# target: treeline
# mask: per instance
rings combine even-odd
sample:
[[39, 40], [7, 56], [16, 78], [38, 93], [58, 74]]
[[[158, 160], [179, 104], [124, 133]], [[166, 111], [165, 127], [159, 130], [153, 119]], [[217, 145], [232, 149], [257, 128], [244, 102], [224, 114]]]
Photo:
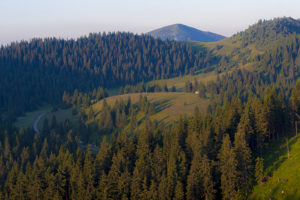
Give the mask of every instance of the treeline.
[[75, 40], [71, 39], [67, 40], [52, 38], [42, 39], [34, 39], [29, 42], [25, 41], [0, 47], [0, 67], [1, 71], [0, 78], [1, 82], [0, 87], [0, 109], [12, 112], [21, 112], [32, 109], [44, 103], [50, 103], [55, 104], [60, 101], [64, 91], [69, 93], [77, 89], [81, 91], [86, 91], [99, 86], [109, 88], [158, 79], [171, 77], [186, 74], [206, 67], [212, 62], [213, 58], [205, 48], [201, 48], [195, 51], [189, 46], [184, 43], [172, 41], [163, 41], [155, 39], [148, 35], [136, 35], [129, 33], [117, 33], [90, 34], [88, 37], [82, 37]]
[[146, 84], [143, 82], [136, 85], [126, 85], [125, 87], [121, 87], [120, 90], [119, 94], [137, 93], [152, 92], [176, 92], [176, 87], [174, 86], [169, 89], [166, 84], [162, 86], [159, 84], [153, 83], [155, 84]]
[[207, 87], [203, 82], [199, 81], [196, 79], [195, 78], [194, 82], [189, 81], [189, 80], [185, 82], [184, 92], [185, 91], [186, 92], [192, 92], [197, 94], [202, 98], [206, 98], [207, 96]]
[[290, 17], [285, 17], [281, 18], [275, 18], [271, 20], [260, 20], [255, 24], [249, 27], [248, 29], [233, 36], [233, 39], [235, 42], [240, 41], [242, 42], [242, 46], [244, 47], [251, 44], [255, 44], [257, 48], [263, 49], [268, 45], [272, 44], [275, 41], [279, 41], [293, 34], [299, 34], [300, 32], [300, 21], [292, 18]]
[[85, 108], [89, 106], [93, 103], [101, 100], [109, 96], [107, 90], [106, 90], [101, 87], [96, 88], [98, 89], [94, 88], [93, 91], [84, 93], [83, 92], [79, 92], [78, 89], [75, 89], [73, 93], [73, 95], [71, 95], [65, 91], [62, 97], [63, 107], [68, 108], [66, 107], [72, 106], [73, 108], [73, 110], [77, 110], [79, 108]]
[[129, 97], [127, 100], [119, 99], [115, 100], [114, 105], [109, 105], [105, 98], [103, 101], [102, 106], [99, 112], [94, 112], [93, 106], [91, 106], [86, 109], [80, 109], [79, 112], [80, 127], [79, 128], [78, 135], [84, 142], [89, 143], [98, 144], [102, 137], [106, 135], [112, 135], [112, 133], [117, 133], [124, 129], [124, 128], [128, 129], [133, 130], [137, 129], [140, 124], [142, 120], [138, 119], [138, 115], [143, 117], [144, 120], [147, 119], [156, 112], [155, 110], [155, 106], [148, 100], [146, 96], [140, 95], [139, 99], [137, 103], [132, 103], [132, 101]]

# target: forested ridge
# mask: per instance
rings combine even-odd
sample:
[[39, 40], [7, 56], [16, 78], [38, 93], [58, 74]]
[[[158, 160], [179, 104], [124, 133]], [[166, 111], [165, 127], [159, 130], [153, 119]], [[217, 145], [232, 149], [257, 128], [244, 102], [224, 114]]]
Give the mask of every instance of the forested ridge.
[[[272, 87], [283, 92], [286, 102], [291, 93], [291, 91], [300, 75], [300, 37], [298, 33], [300, 32], [300, 22], [291, 18], [277, 18], [273, 20], [260, 21], [256, 24], [251, 26], [245, 31], [234, 35], [231, 39], [231, 43], [240, 43], [232, 52], [232, 55], [220, 55], [220, 59], [217, 68], [219, 75], [215, 81], [210, 81], [204, 85], [199, 79], [197, 84], [194, 80], [188, 81], [185, 86], [185, 91], [190, 92], [197, 90], [201, 91], [201, 96], [210, 96], [212, 100], [222, 104], [227, 98], [230, 101], [236, 97], [240, 98], [242, 102], [247, 102], [249, 97], [256, 97], [263, 98], [263, 95], [267, 88]], [[248, 48], [251, 43], [256, 47], [252, 47], [245, 52], [243, 50]], [[224, 45], [218, 48], [226, 48]]]
[[[59, 124], [54, 116], [51, 121], [45, 120], [40, 134], [35, 134], [32, 128], [18, 129], [11, 125], [11, 121], [0, 119], [0, 199], [179, 199], [195, 200], [200, 199], [249, 199], [254, 184], [264, 184], [267, 176], [273, 176], [264, 172], [264, 151], [281, 138], [285, 139], [294, 136], [297, 117], [300, 113], [300, 43], [298, 31], [299, 21], [287, 17], [268, 21], [262, 21], [243, 32], [233, 36], [233, 41], [241, 43], [241, 48], [254, 44], [261, 52], [243, 60], [248, 55], [241, 55], [241, 60], [230, 61], [231, 56], [215, 55], [213, 51], [202, 46], [197, 50], [183, 43], [156, 40], [148, 36], [139, 36], [127, 33], [95, 34], [75, 40], [65, 40], [49, 39], [17, 43], [1, 48], [0, 66], [9, 72], [7, 77], [1, 73], [3, 84], [1, 91], [2, 110], [26, 110], [45, 102], [57, 102], [64, 107], [73, 107], [73, 114], [79, 116], [78, 129], [74, 128], [68, 120]], [[105, 100], [107, 86], [122, 86], [119, 93], [169, 91], [168, 86], [147, 85], [146, 81], [176, 76], [194, 72], [206, 67], [215, 68], [219, 74], [216, 79], [205, 82], [198, 80], [188, 80], [184, 88], [185, 92], [198, 92], [201, 98], [207, 98], [212, 101], [204, 115], [196, 108], [192, 117], [181, 116], [178, 122], [166, 127], [150, 120], [149, 115], [155, 113], [154, 105], [142, 94], [137, 104], [133, 104], [130, 99], [117, 101], [109, 106]], [[92, 104], [104, 98], [103, 105], [98, 114], [94, 112]], [[21, 99], [13, 100], [11, 94], [20, 90], [24, 98], [33, 95], [25, 101]], [[9, 93], [10, 76], [15, 78], [12, 84], [20, 84]], [[98, 150], [86, 144], [102, 140]], [[39, 74], [50, 74], [49, 79], [39, 79]], [[237, 67], [236, 61], [246, 65], [251, 63], [250, 67]], [[137, 118], [144, 118], [141, 124], [137, 124]], [[176, 91], [176, 87], [172, 87], [170, 91]], [[17, 77], [25, 78], [17, 81]]]
[[247, 30], [240, 32], [231, 37], [236, 42], [241, 41], [243, 46], [246, 46], [254, 43], [257, 48], [266, 50], [274, 41], [279, 41], [294, 34], [299, 34], [300, 32], [300, 21], [292, 18], [290, 17], [285, 17], [281, 18], [275, 18], [271, 20], [260, 20], [255, 24], [250, 26]]
[[129, 33], [102, 33], [97, 34], [91, 34], [87, 37], [78, 38], [77, 40], [68, 40], [52, 38], [42, 39], [34, 39], [29, 42], [25, 41], [20, 42], [1, 47], [0, 52], [1, 86], [0, 87], [0, 110], [23, 112], [34, 108], [38, 105], [45, 103], [58, 104], [61, 100], [61, 96], [65, 90], [70, 93], [77, 89], [86, 92], [94, 88], [99, 86], [111, 88], [128, 84], [135, 84], [140, 82], [182, 75], [201, 69], [208, 65], [211, 61], [209, 54], [205, 48], [195, 51], [184, 43], [172, 41], [162, 41], [146, 35], [136, 35]]

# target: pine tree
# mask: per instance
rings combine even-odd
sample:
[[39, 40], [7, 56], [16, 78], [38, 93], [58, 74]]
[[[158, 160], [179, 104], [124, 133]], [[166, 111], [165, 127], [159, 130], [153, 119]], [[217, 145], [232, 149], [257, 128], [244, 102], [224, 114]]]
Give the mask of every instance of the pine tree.
[[107, 141], [106, 137], [103, 137], [99, 152], [98, 153], [95, 159], [95, 164], [96, 176], [99, 179], [103, 172], [107, 174], [108, 174], [111, 165], [112, 155], [112, 148], [111, 144]]
[[252, 184], [252, 164], [251, 151], [246, 142], [245, 136], [245, 132], [239, 132], [235, 134], [234, 146], [234, 150], [236, 155], [237, 165], [237, 181], [240, 194], [243, 199], [247, 199], [250, 191], [250, 188]]
[[153, 179], [151, 182], [150, 188], [149, 186], [148, 197], [147, 199], [155, 200], [159, 200], [159, 195], [158, 197], [159, 193], [158, 195], [158, 189], [156, 183], [154, 181]]
[[215, 199], [215, 194], [216, 192], [214, 188], [215, 185], [213, 180], [212, 171], [212, 165], [207, 156], [205, 154], [204, 156], [201, 163], [202, 167], [203, 186], [204, 194], [204, 196], [203, 194], [205, 200], [211, 200]]
[[221, 182], [222, 196], [223, 199], [226, 200], [239, 199], [238, 191], [237, 190], [238, 186], [238, 182], [237, 175], [238, 177], [236, 155], [233, 148], [232, 148], [230, 139], [228, 134], [226, 134], [223, 139], [223, 141], [218, 157], [220, 161]]
[[189, 174], [187, 180], [187, 186], [186, 190], [187, 190], [186, 194], [187, 200], [196, 200], [204, 196], [203, 193], [203, 181], [201, 171], [201, 157], [199, 154], [195, 154], [193, 159]]
[[95, 187], [94, 189], [95, 181], [95, 172], [92, 154], [90, 148], [89, 146], [85, 157], [83, 168], [83, 172], [85, 191], [85, 198], [88, 199], [93, 199], [95, 194]]
[[258, 98], [255, 98], [253, 104], [254, 102], [254, 111], [255, 125], [256, 137], [256, 141], [257, 151], [260, 155], [261, 157], [263, 145], [265, 139], [267, 135], [267, 118], [265, 108], [261, 102]]
[[216, 192], [214, 188], [214, 184], [212, 174], [212, 168], [211, 164], [206, 155], [202, 156], [201, 156], [199, 152], [194, 152], [194, 157], [192, 161], [192, 165], [191, 166], [189, 175], [187, 179], [187, 199], [190, 200], [195, 200], [199, 199], [212, 200], [215, 198], [215, 194]]
[[179, 181], [178, 180], [176, 186], [175, 191], [175, 195], [173, 199], [176, 200], [183, 200], [185, 196], [184, 195], [184, 188], [183, 184]]
[[259, 157], [257, 159], [256, 157], [255, 173], [256, 182], [260, 184], [260, 182], [261, 184], [264, 178], [264, 168], [263, 163], [264, 159]]

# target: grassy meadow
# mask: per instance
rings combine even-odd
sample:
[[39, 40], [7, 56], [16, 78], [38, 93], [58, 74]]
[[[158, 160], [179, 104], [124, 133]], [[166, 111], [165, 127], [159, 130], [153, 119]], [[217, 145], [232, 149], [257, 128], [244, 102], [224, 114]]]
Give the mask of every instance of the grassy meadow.
[[[113, 106], [114, 102], [120, 99], [127, 100], [129, 97], [133, 103], [137, 103], [141, 95], [146, 95], [149, 101], [155, 105], [156, 113], [149, 118], [168, 124], [174, 121], [178, 120], [180, 115], [192, 115], [197, 105], [201, 113], [202, 112], [206, 112], [207, 107], [209, 103], [209, 99], [204, 99], [193, 93], [173, 92], [161, 92], [157, 93], [138, 93], [115, 96], [110, 97], [106, 98], [108, 105]], [[103, 104], [103, 99], [93, 105], [93, 110], [97, 113], [101, 111]]]
[[40, 120], [37, 127], [40, 131], [42, 128], [44, 119], [48, 118], [47, 119], [49, 123], [50, 123], [53, 117], [54, 116], [55, 116], [58, 123], [63, 122], [67, 119], [69, 119], [72, 125], [76, 126], [76, 125], [78, 121], [78, 115], [72, 115], [72, 108], [64, 109], [59, 109], [56, 111], [51, 111], [54, 109], [50, 106], [45, 106], [34, 111], [25, 113], [25, 115], [18, 118], [14, 124], [16, 127], [25, 129], [28, 128], [32, 128], [35, 121], [40, 114], [45, 113], [47, 113]]
[[278, 141], [274, 144], [266, 151], [264, 151], [264, 158], [265, 172], [266, 182], [254, 186], [252, 194], [250, 199], [258, 200], [271, 199], [278, 199], [289, 200], [300, 199], [300, 181], [300, 138], [294, 137], [289, 139], [289, 144], [290, 158], [288, 158], [287, 149], [287, 143], [285, 139]]

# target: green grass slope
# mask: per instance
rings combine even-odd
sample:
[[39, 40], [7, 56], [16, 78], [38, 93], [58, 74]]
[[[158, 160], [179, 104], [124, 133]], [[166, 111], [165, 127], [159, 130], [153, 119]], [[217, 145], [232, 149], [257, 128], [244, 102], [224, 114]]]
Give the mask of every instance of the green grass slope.
[[[112, 106], [117, 99], [122, 99], [126, 100], [131, 97], [132, 103], [137, 103], [141, 95], [146, 95], [149, 101], [155, 105], [155, 114], [151, 115], [151, 119], [167, 125], [179, 119], [179, 116], [184, 115], [190, 116], [193, 114], [196, 107], [197, 106], [202, 113], [206, 112], [209, 101], [208, 99], [204, 99], [193, 93], [173, 92], [161, 92], [157, 93], [139, 93], [129, 94], [114, 96], [106, 98], [107, 103]], [[67, 119], [70, 120], [72, 126], [76, 129], [78, 122], [78, 115], [72, 115], [72, 108], [66, 109], [59, 109], [56, 111], [52, 112], [52, 106], [46, 106], [35, 111], [26, 113], [25, 116], [19, 117], [16, 121], [14, 125], [20, 128], [32, 128], [35, 121], [40, 114], [45, 113], [47, 114], [41, 118], [38, 124], [38, 128], [41, 130], [43, 125], [43, 121], [47, 118], [49, 123], [51, 123], [52, 117], [55, 116], [58, 123], [63, 122]], [[92, 105], [94, 111], [97, 113], [102, 110], [103, 100], [102, 100]], [[142, 120], [144, 116], [140, 115], [138, 119]]]
[[206, 47], [215, 56], [219, 58], [216, 64], [215, 69], [222, 68], [223, 71], [227, 71], [233, 68], [238, 69], [246, 69], [250, 71], [257, 69], [258, 62], [265, 53], [271, 49], [278, 49], [282, 48], [281, 43], [286, 39], [290, 38], [294, 39], [295, 35], [300, 34], [300, 21], [292, 18], [283, 17], [285, 18], [276, 18], [272, 20], [261, 20], [257, 23], [251, 26], [247, 29], [232, 36], [223, 40], [214, 42], [203, 42], [191, 41], [187, 43], [195, 49], [201, 49], [201, 47]]
[[171, 89], [173, 85], [174, 86], [176, 87], [177, 91], [183, 91], [186, 81], [190, 81], [192, 82], [195, 80], [200, 81], [204, 83], [206, 83], [209, 81], [214, 81], [216, 80], [218, 75], [215, 70], [211, 72], [206, 73], [202, 73], [195, 75], [190, 75], [180, 76], [168, 79], [164, 79], [151, 81], [147, 83], [147, 84], [151, 85], [156, 84], [160, 85], [162, 87], [165, 85], [167, 85], [168, 89]]
[[[193, 93], [173, 92], [160, 92], [158, 93], [140, 93], [128, 94], [110, 97], [106, 98], [107, 103], [112, 106], [117, 99], [121, 99], [126, 100], [129, 98], [131, 98], [132, 103], [137, 103], [141, 95], [146, 95], [148, 100], [155, 105], [156, 112], [150, 118], [157, 121], [162, 123], [169, 124], [174, 121], [178, 120], [180, 115], [192, 115], [197, 105], [201, 113], [202, 112], [206, 112], [207, 107], [209, 103], [209, 99], [204, 99]], [[102, 110], [103, 103], [103, 99], [93, 105], [93, 109], [96, 113]]]
[[[24, 129], [33, 127], [34, 122], [40, 114], [47, 113], [51, 111], [51, 106], [44, 106], [46, 107], [42, 107], [34, 111], [25, 113], [25, 115], [23, 116], [18, 117], [14, 125], [19, 128], [23, 128]], [[42, 121], [43, 117], [41, 120]]]
[[65, 122], [66, 119], [68, 119], [74, 127], [78, 124], [78, 115], [72, 115], [72, 108], [66, 109], [59, 109], [56, 111], [52, 111], [53, 108], [50, 106], [46, 106], [32, 112], [28, 112], [23, 116], [19, 117], [14, 124], [16, 127], [25, 129], [28, 128], [32, 128], [34, 123], [38, 116], [44, 113], [46, 113], [39, 121], [37, 126], [39, 130], [41, 130], [43, 126], [43, 122], [47, 117], [47, 119], [50, 124], [53, 117], [54, 116], [55, 116], [58, 123]]
[[260, 200], [269, 199], [281, 199], [286, 200], [291, 199], [300, 199], [300, 138], [295, 137], [290, 139], [289, 140], [290, 157], [288, 160], [287, 151], [287, 144], [284, 139], [278, 142], [274, 145], [270, 147], [268, 151], [264, 153], [265, 176], [267, 180], [262, 184], [256, 185], [254, 188], [250, 199]]

